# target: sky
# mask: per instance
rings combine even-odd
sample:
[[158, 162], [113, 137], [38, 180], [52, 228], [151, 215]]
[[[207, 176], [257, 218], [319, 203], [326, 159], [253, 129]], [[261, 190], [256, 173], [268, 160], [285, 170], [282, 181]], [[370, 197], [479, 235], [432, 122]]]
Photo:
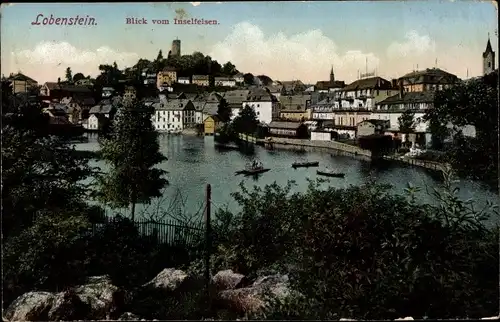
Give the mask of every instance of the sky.
[[[177, 38], [181, 40], [181, 54], [189, 54], [198, 51], [215, 59], [222, 64], [230, 60], [242, 73], [265, 74], [275, 80], [302, 80], [305, 84], [327, 79], [333, 66], [336, 79], [351, 82], [358, 78], [359, 73], [372, 72], [387, 79], [396, 78], [413, 70], [437, 67], [463, 78], [482, 75], [482, 53], [485, 49], [489, 33], [494, 52], [498, 50], [497, 23], [498, 12], [492, 1], [462, 0], [409, 1], [251, 2], [119, 3], [21, 3], [1, 5], [1, 74], [21, 72], [42, 83], [65, 77], [65, 69], [70, 66], [72, 71], [94, 76], [98, 75], [98, 65], [116, 62], [120, 68], [131, 67], [141, 58], [153, 60], [161, 49], [165, 54], [170, 50], [172, 41]], [[31, 23], [52, 16], [56, 18], [87, 16], [95, 18], [95, 25], [35, 25]], [[217, 25], [175, 25], [175, 17], [217, 20]], [[126, 24], [126, 18], [145, 18], [148, 24]], [[153, 20], [169, 20], [169, 24], [153, 24]]]

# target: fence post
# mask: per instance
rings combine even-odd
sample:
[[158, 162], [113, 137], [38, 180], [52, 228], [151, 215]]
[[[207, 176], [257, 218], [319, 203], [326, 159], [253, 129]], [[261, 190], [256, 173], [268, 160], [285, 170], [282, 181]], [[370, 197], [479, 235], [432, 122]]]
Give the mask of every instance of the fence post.
[[209, 289], [211, 280], [210, 272], [210, 268], [211, 234], [211, 185], [207, 183], [206, 190], [206, 197], [205, 201], [206, 205], [205, 212], [205, 244], [206, 248], [205, 253], [205, 274], [206, 286], [207, 298], [210, 299], [210, 293]]

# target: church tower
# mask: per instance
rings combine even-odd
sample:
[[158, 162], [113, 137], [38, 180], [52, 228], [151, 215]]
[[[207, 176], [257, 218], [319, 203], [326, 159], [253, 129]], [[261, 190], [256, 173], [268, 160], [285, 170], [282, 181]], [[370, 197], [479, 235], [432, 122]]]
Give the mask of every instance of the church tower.
[[485, 52], [483, 54], [483, 75], [485, 75], [489, 74], [495, 70], [495, 53], [492, 49], [492, 48], [489, 37], [488, 35], [488, 39]]
[[330, 82], [333, 83], [335, 82], [335, 78], [333, 68], [333, 64], [331, 69], [330, 76]]

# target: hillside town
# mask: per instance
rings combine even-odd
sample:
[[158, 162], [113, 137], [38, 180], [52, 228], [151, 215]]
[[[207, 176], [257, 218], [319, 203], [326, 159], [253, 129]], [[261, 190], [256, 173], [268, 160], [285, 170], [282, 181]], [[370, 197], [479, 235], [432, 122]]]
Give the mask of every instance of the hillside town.
[[[125, 99], [139, 99], [155, 110], [152, 121], [158, 132], [176, 134], [196, 129], [205, 135], [213, 135], [221, 123], [216, 113], [223, 100], [230, 108], [233, 120], [246, 105], [252, 107], [260, 123], [272, 136], [297, 137], [300, 128], [307, 127], [310, 140], [329, 141], [341, 138], [348, 139], [379, 133], [408, 141], [421, 146], [428, 146], [432, 134], [428, 123], [421, 120], [426, 111], [432, 108], [435, 93], [463, 81], [456, 76], [435, 66], [412, 71], [396, 79], [387, 79], [368, 72], [360, 74], [357, 80], [351, 83], [336, 79], [334, 69], [325, 70], [325, 80], [319, 80], [314, 84], [305, 84], [299, 80], [272, 80], [265, 76], [248, 79], [248, 75], [238, 72], [231, 75], [186, 75], [173, 66], [166, 66], [155, 72], [154, 62], [138, 71], [137, 67], [127, 70], [139, 76], [134, 79], [118, 79], [118, 86], [103, 82], [98, 86], [95, 79], [84, 77], [40, 84], [32, 78], [21, 73], [9, 75], [8, 79], [13, 85], [13, 91], [16, 96], [35, 97], [43, 102], [45, 113], [49, 114], [53, 124], [81, 127], [88, 131], [99, 131], [103, 125], [112, 120]], [[489, 39], [482, 57], [484, 75], [495, 72], [495, 54]], [[410, 133], [402, 133], [398, 120], [407, 109], [413, 111], [415, 125]], [[177, 39], [172, 42], [169, 58], [181, 58], [181, 41]], [[465, 135], [474, 136], [474, 128], [463, 128]]]

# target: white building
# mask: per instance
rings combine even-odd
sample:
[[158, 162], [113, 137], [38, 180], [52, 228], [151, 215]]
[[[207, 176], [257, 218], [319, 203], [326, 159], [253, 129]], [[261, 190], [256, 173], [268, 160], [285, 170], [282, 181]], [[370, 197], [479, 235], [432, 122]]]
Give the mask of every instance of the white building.
[[[416, 140], [419, 140], [419, 138], [427, 144], [430, 143], [431, 136], [429, 128], [429, 122], [424, 122], [423, 118], [427, 110], [433, 107], [434, 96], [435, 92], [429, 91], [425, 92], [400, 92], [402, 93], [390, 97], [378, 103], [371, 117], [373, 119], [381, 119], [389, 121], [389, 132], [396, 133], [400, 131], [400, 125], [398, 120], [406, 109], [414, 111], [414, 118], [415, 124], [414, 132], [416, 135]], [[406, 135], [403, 134], [403, 142]]]
[[[248, 95], [247, 99], [242, 102], [241, 109], [248, 105], [253, 108], [256, 114], [257, 118], [260, 123], [269, 124], [271, 123], [273, 119], [277, 119], [279, 117], [278, 100], [271, 94], [267, 90], [263, 89], [258, 89], [253, 91]], [[233, 119], [238, 115], [241, 110], [233, 109], [232, 110], [233, 113], [232, 118]]]
[[215, 77], [214, 80], [215, 86], [234, 87], [236, 86], [236, 80], [232, 78], [226, 77]]
[[234, 76], [233, 77], [233, 78], [237, 84], [243, 84], [244, 82], [244, 75], [243, 73], [239, 73]]
[[311, 135], [310, 140], [313, 141], [331, 141], [333, 138], [333, 133], [330, 131], [323, 131], [318, 130], [314, 131], [311, 131]]
[[318, 121], [323, 120], [334, 121], [335, 111], [339, 109], [339, 101], [336, 101], [332, 98], [329, 97], [311, 106], [312, 112], [311, 116], [313, 120]]
[[161, 132], [180, 132], [186, 127], [190, 126], [195, 123], [195, 107], [191, 101], [186, 99], [171, 99], [169, 100], [162, 100], [153, 104], [155, 111], [153, 115], [153, 124], [156, 129]]
[[177, 82], [181, 84], [190, 84], [191, 82], [189, 77], [178, 77], [178, 78]]
[[87, 128], [90, 130], [97, 130], [99, 129], [99, 125], [103, 118], [107, 118], [109, 119], [111, 118], [114, 111], [114, 107], [110, 104], [106, 104], [104, 105], [97, 105], [91, 108], [89, 112], [90, 116], [89, 116], [87, 124]]
[[371, 77], [369, 78], [359, 79], [343, 88], [343, 89], [337, 92], [341, 99], [340, 107], [343, 109], [366, 109], [370, 110], [375, 108], [376, 103], [386, 98], [396, 94], [398, 91], [394, 91], [393, 87], [391, 82], [380, 77]]

